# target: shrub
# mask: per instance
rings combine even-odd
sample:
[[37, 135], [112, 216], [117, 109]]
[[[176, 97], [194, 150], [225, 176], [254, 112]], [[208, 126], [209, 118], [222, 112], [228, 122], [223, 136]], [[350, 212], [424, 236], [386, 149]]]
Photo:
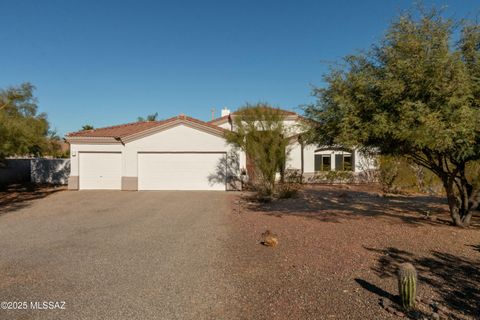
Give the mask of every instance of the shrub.
[[276, 185], [276, 196], [279, 198], [292, 198], [296, 196], [301, 187], [302, 180], [303, 180], [301, 172], [298, 170], [286, 170], [285, 174], [284, 181]]
[[399, 174], [400, 159], [395, 157], [387, 156], [381, 156], [379, 160], [379, 181], [384, 192], [393, 193], [398, 192], [397, 188], [394, 187], [394, 183], [397, 178]]
[[281, 199], [292, 198], [296, 196], [301, 187], [302, 186], [298, 183], [289, 183], [283, 182], [285, 183], [279, 183], [276, 188], [276, 196]]
[[353, 182], [354, 176], [353, 172], [351, 171], [329, 171], [326, 175], [326, 180], [330, 183], [349, 183]]
[[384, 192], [390, 193], [411, 192], [417, 192], [433, 194], [439, 194], [443, 191], [443, 186], [439, 178], [429, 170], [423, 168], [402, 157], [380, 156], [379, 161], [378, 179]]

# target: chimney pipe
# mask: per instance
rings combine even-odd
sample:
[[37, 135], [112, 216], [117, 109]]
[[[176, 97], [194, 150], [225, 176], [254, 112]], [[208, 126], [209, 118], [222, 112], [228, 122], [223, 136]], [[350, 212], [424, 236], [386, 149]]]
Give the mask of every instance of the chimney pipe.
[[230, 110], [228, 108], [224, 107], [221, 111], [221, 117], [222, 117], [226, 116], [230, 114]]

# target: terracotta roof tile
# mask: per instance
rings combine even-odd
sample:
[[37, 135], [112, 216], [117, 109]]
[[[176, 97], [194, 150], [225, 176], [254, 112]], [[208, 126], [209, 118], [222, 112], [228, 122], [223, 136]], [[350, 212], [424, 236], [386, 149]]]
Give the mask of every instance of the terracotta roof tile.
[[[223, 122], [224, 120], [228, 120], [231, 114], [232, 115], [238, 114], [239, 111], [235, 111], [228, 115], [213, 119], [207, 123], [212, 123]], [[298, 115], [298, 114], [292, 111], [290, 111], [282, 109], [278, 109], [282, 114], [287, 115]], [[277, 108], [272, 108], [275, 109]]]
[[219, 121], [228, 120], [228, 119], [230, 116], [231, 115], [227, 115], [217, 118], [214, 119], [210, 121], [207, 122], [211, 124], [214, 123], [215, 123]]
[[172, 122], [178, 119], [203, 125], [212, 128], [223, 133], [224, 129], [210, 123], [205, 122], [197, 119], [186, 116], [184, 114], [164, 120], [158, 121], [150, 121], [136, 122], [113, 126], [100, 128], [97, 129], [80, 131], [67, 134], [67, 137], [96, 137], [121, 138], [145, 131], [146, 130]]

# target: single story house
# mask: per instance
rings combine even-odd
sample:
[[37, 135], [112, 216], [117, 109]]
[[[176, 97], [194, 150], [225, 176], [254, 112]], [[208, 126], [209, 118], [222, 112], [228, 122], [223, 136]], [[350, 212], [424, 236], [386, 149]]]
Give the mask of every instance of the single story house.
[[[68, 185], [69, 189], [164, 190], [230, 190], [228, 182], [232, 174], [237, 175], [246, 168], [246, 157], [244, 153], [233, 149], [231, 145], [227, 144], [224, 136], [225, 130], [235, 130], [232, 120], [236, 114], [224, 109], [220, 118], [206, 122], [183, 115], [160, 121], [144, 121], [71, 133], [65, 136], [70, 145], [71, 169]], [[362, 171], [362, 155], [355, 150], [349, 152], [344, 150], [320, 147], [313, 145], [303, 145], [295, 138], [301, 129], [299, 125], [304, 119], [294, 112], [282, 110], [286, 127], [290, 128], [292, 139], [287, 168], [301, 171], [306, 177], [311, 176], [320, 171], [339, 170]], [[227, 161], [229, 154], [235, 154], [234, 160]]]

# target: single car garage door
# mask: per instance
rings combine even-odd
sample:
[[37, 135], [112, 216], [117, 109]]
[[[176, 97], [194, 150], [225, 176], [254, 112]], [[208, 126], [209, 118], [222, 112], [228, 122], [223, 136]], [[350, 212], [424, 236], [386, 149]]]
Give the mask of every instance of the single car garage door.
[[225, 153], [138, 153], [138, 186], [139, 190], [226, 190], [225, 178], [224, 174], [217, 168], [221, 160], [225, 157]]
[[79, 189], [121, 189], [121, 153], [93, 153], [79, 152]]

